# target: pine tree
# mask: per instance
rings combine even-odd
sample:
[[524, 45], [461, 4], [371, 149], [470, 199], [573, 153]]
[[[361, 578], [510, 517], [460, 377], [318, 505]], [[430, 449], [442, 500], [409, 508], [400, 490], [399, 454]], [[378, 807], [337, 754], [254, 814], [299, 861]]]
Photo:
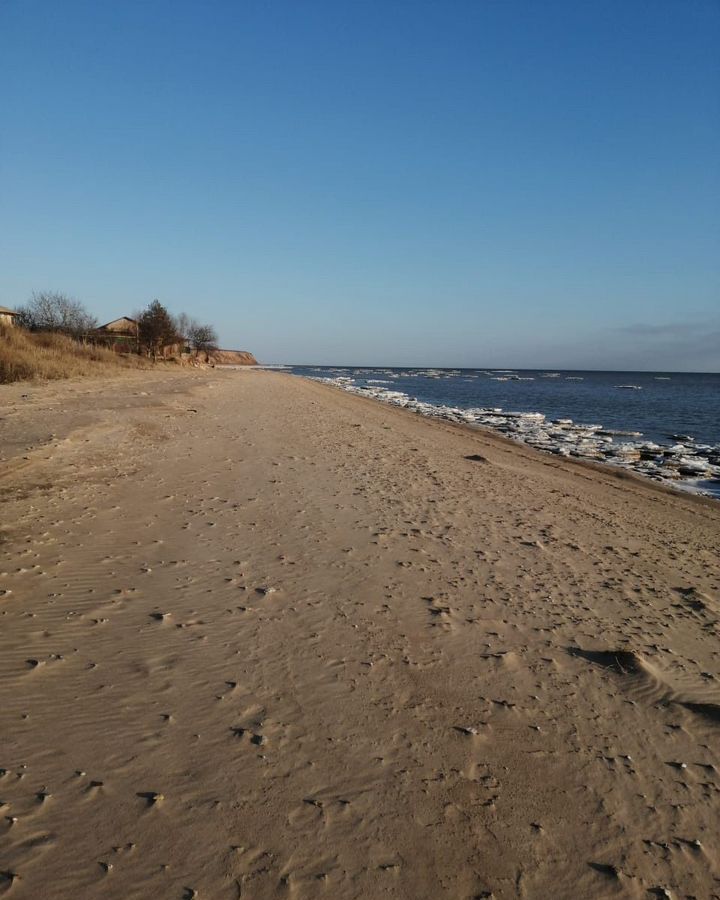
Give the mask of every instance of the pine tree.
[[166, 308], [156, 299], [141, 314], [138, 323], [139, 341], [141, 346], [156, 359], [159, 351], [164, 347], [177, 341], [177, 334], [175, 325], [171, 316]]

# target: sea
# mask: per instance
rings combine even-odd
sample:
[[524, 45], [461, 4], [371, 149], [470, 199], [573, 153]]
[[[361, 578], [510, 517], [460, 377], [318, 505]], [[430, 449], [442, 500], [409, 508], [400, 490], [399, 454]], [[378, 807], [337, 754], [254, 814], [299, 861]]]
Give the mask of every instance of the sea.
[[720, 374], [556, 370], [290, 366], [293, 374], [332, 384], [344, 390], [414, 410], [420, 414], [488, 428], [549, 453], [593, 460], [634, 470], [640, 474], [681, 488], [720, 498]]

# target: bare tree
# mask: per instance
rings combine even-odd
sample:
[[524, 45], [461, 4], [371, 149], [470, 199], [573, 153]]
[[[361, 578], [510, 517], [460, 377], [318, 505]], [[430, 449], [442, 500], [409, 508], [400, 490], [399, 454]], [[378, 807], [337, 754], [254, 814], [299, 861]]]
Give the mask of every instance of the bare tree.
[[202, 352], [207, 354], [218, 348], [218, 338], [214, 327], [210, 325], [193, 322], [190, 334], [190, 342], [196, 354]]
[[198, 323], [186, 313], [183, 312], [174, 317], [174, 321], [177, 334], [187, 345], [191, 345], [191, 335], [194, 328], [196, 328]]
[[18, 308], [18, 324], [32, 331], [47, 331], [60, 332], [79, 339], [85, 336], [97, 326], [97, 319], [86, 310], [82, 303], [58, 292], [45, 291], [34, 292], [26, 305]]

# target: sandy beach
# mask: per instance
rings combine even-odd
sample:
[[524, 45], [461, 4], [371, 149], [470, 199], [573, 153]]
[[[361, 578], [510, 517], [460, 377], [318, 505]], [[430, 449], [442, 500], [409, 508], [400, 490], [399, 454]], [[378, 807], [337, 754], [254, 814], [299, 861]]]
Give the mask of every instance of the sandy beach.
[[0, 387], [0, 897], [34, 898], [218, 898], [623, 898], [720, 896], [720, 681], [720, 504], [660, 487], [632, 475], [550, 457], [494, 436], [418, 416], [279, 372], [136, 373], [112, 379]]

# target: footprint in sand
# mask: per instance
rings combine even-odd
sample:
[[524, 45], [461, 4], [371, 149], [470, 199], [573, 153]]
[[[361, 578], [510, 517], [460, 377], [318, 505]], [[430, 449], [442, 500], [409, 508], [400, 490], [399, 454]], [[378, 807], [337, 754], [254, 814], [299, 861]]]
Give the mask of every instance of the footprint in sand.
[[155, 620], [161, 622], [166, 620], [170, 618], [171, 613], [167, 612], [150, 612], [150, 617]]
[[619, 678], [623, 687], [634, 700], [647, 703], [662, 703], [668, 706], [673, 705], [687, 710], [704, 723], [713, 726], [720, 726], [720, 703], [687, 696], [674, 690], [655, 667], [636, 651], [624, 649], [616, 650], [586, 650], [576, 647], [568, 647], [567, 652], [572, 656], [583, 659], [609, 672], [614, 676]]
[[148, 807], [152, 807], [161, 802], [165, 799], [163, 794], [155, 791], [146, 791], [142, 792], [138, 792], [136, 796], [145, 800]]

